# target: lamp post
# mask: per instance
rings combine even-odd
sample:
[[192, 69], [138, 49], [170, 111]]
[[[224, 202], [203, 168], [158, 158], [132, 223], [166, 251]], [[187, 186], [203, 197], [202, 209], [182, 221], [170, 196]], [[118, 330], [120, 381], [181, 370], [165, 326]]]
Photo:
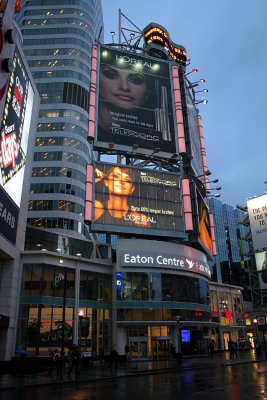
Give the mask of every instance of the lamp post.
[[84, 316], [84, 312], [81, 308], [78, 313], [79, 319], [79, 347], [78, 345], [80, 352], [81, 350], [81, 334], [82, 320]]

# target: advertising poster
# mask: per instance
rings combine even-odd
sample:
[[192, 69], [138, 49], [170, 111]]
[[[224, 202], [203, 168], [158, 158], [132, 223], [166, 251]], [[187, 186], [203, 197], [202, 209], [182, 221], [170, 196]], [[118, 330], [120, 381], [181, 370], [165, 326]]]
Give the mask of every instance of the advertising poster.
[[211, 232], [209, 215], [209, 211], [208, 207], [199, 192], [197, 190], [198, 215], [199, 213], [199, 227], [200, 233], [199, 238], [201, 241], [209, 251], [212, 255], [212, 243]]
[[261, 289], [267, 289], [267, 251], [262, 251], [264, 252], [255, 253], [256, 267], [259, 274], [259, 278]]
[[176, 141], [173, 116], [173, 104], [171, 90], [169, 64], [160, 60], [149, 58], [136, 54], [109, 48], [101, 47], [100, 56], [99, 87], [98, 118], [97, 141], [127, 146], [137, 145], [141, 149], [152, 150], [158, 148], [165, 153], [176, 153]]
[[253, 246], [255, 251], [259, 249], [267, 248], [267, 194], [263, 195], [247, 201], [247, 207], [249, 216], [251, 233], [252, 234]]
[[24, 171], [27, 154], [28, 140], [32, 111], [34, 94], [24, 66], [17, 50], [15, 50], [13, 62], [13, 72], [11, 73], [5, 103], [3, 117], [1, 124], [0, 139], [0, 233], [14, 245], [16, 242], [17, 224], [23, 184]]
[[188, 89], [186, 89], [186, 99], [187, 107], [188, 123], [188, 127], [190, 139], [191, 151], [193, 159], [192, 158], [191, 165], [196, 176], [203, 175], [203, 165], [201, 151], [200, 135], [198, 123], [198, 117], [196, 108], [193, 103]]
[[131, 232], [133, 227], [135, 232], [151, 230], [184, 231], [180, 187], [180, 180], [178, 174], [133, 168], [129, 168], [124, 165], [115, 165], [97, 162], [95, 165], [95, 174], [94, 191], [95, 195], [94, 206], [94, 216], [93, 220], [94, 224], [106, 225], [111, 230], [116, 227], [116, 231], [127, 232]]
[[25, 164], [26, 160], [32, 110], [33, 102], [33, 91], [31, 86], [24, 66], [17, 50], [14, 55], [13, 64], [13, 72], [11, 73], [4, 110], [3, 118], [1, 123], [0, 146], [0, 184], [18, 207], [20, 206]]

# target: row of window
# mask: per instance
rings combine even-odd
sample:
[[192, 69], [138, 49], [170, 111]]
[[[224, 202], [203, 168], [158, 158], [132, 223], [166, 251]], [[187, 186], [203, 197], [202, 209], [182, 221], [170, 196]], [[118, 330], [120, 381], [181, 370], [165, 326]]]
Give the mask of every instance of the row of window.
[[38, 68], [43, 67], [51, 68], [52, 67], [67, 67], [65, 66], [78, 68], [88, 73], [89, 69], [87, 65], [82, 62], [75, 60], [68, 58], [70, 59], [61, 58], [56, 58], [58, 59], [37, 60], [30, 60], [28, 63], [31, 68], [38, 67]]
[[83, 128], [77, 125], [71, 123], [59, 122], [53, 122], [49, 123], [38, 123], [37, 130], [37, 132], [52, 131], [57, 131], [74, 132], [83, 136], [87, 139], [88, 131]]
[[[24, 272], [22, 296], [41, 296], [64, 297], [64, 274], [67, 272], [67, 291], [66, 298], [74, 298], [74, 271], [68, 269], [67, 271], [62, 268], [59, 268], [55, 266], [50, 266], [39, 264], [28, 264], [24, 266]], [[111, 301], [111, 275], [93, 272], [81, 271], [80, 276], [80, 299], [96, 301]]]
[[121, 285], [118, 285], [117, 296], [118, 300], [133, 301], [171, 301], [186, 302], [204, 304], [209, 304], [209, 298], [208, 283], [202, 279], [194, 278], [180, 275], [176, 276], [168, 274], [152, 273], [121, 272]]
[[32, 76], [36, 79], [56, 78], [72, 78], [80, 81], [87, 85], [89, 87], [90, 82], [89, 78], [88, 78], [81, 74], [77, 72], [68, 70], [55, 70], [53, 71], [32, 71]]
[[[88, 10], [88, 8], [91, 8], [92, 14], [95, 7], [94, 6], [94, 0], [87, 0], [86, 2], [82, 0], [68, 0], [68, 5], [76, 5]], [[30, 1], [26, 1], [24, 5], [25, 9], [26, 7], [51, 6], [55, 6], [55, 1], [53, 0], [35, 0], [34, 2]], [[56, 5], [59, 6], [59, 5], [66, 6], [66, 0], [56, 0]]]
[[55, 47], [58, 45], [76, 45], [85, 49], [89, 52], [92, 44], [92, 39], [88, 42], [72, 37], [66, 37], [64, 38], [49, 38], [29, 39], [25, 39], [23, 42], [25, 47], [28, 47], [48, 45]]
[[[77, 19], [73, 18], [71, 19], [67, 18], [65, 24], [79, 24], [81, 28], [69, 27], [65, 27], [51, 28], [53, 27], [37, 29], [36, 26], [39, 25], [44, 25], [44, 22], [45, 21], [45, 25], [48, 25], [51, 20], [35, 20], [32, 21], [32, 25], [35, 27], [32, 29], [22, 29], [23, 36], [42, 35], [63, 35], [67, 34], [76, 35], [86, 39], [90, 42], [93, 34], [91, 27]], [[87, 33], [84, 29], [90, 30], [91, 34]], [[60, 20], [56, 23], [61, 24], [64, 22]]]
[[35, 152], [33, 161], [39, 161], [37, 162], [44, 161], [42, 162], [55, 161], [61, 161], [74, 163], [83, 166], [85, 169], [88, 162], [87, 160], [86, 160], [82, 157], [74, 153], [66, 152], [57, 151], [53, 152]]
[[82, 108], [86, 111], [88, 112], [89, 108], [89, 91], [83, 87], [79, 85], [73, 83], [67, 82], [65, 82], [64, 85], [62, 102], [65, 103], [72, 104]]
[[61, 136], [54, 136], [50, 137], [37, 137], [35, 142], [35, 146], [39, 147], [46, 146], [67, 146], [78, 149], [82, 151], [88, 156], [90, 156], [90, 152], [89, 151], [88, 146], [87, 146], [79, 140], [74, 138]]
[[[92, 24], [93, 24], [93, 20], [90, 14], [77, 8], [68, 8], [64, 7], [63, 9], [61, 8], [56, 9], [56, 8], [51, 9], [46, 12], [46, 14], [48, 18], [55, 15], [72, 15], [70, 16], [76, 15], [84, 18]], [[38, 15], [40, 15], [40, 10], [30, 9], [32, 10], [26, 10], [23, 14], [24, 17]]]
[[82, 198], [83, 200], [85, 197], [85, 190], [84, 190], [77, 186], [65, 183], [34, 183], [36, 184], [31, 184], [30, 193], [30, 194], [45, 193], [59, 193], [71, 195]]
[[31, 57], [54, 56], [60, 57], [63, 56], [72, 56], [76, 58], [76, 59], [79, 57], [87, 61], [87, 62], [90, 66], [90, 58], [88, 54], [78, 49], [71, 48], [67, 47], [68, 48], [61, 48], [57, 49], [53, 48], [43, 49], [35, 49], [33, 50], [29, 49], [24, 51], [25, 54], [28, 59]]
[[31, 211], [46, 211], [50, 210], [67, 212], [71, 212], [79, 214], [84, 214], [84, 207], [80, 205], [70, 201], [62, 200], [29, 200], [28, 205], [28, 210]]
[[85, 174], [77, 170], [69, 168], [63, 167], [65, 168], [59, 167], [33, 167], [32, 170], [32, 177], [65, 177], [75, 179], [82, 182], [85, 182]]
[[85, 124], [88, 125], [88, 117], [87, 117], [80, 113], [76, 111], [67, 109], [60, 109], [62, 110], [54, 109], [46, 109], [44, 110], [40, 110], [39, 113], [39, 118], [72, 118]]
[[81, 224], [77, 221], [72, 219], [62, 218], [27, 218], [27, 223], [31, 226], [44, 229], [62, 229], [76, 231], [79, 229], [80, 234], [81, 232]]

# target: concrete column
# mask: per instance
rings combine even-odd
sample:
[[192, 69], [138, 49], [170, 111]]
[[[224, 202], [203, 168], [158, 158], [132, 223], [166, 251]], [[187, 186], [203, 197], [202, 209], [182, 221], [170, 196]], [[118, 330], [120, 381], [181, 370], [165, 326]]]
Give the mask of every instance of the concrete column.
[[80, 277], [80, 268], [77, 264], [76, 266], [75, 273], [75, 299], [74, 314], [73, 333], [73, 344], [74, 342], [77, 346], [78, 344], [78, 321], [79, 301], [79, 297]]

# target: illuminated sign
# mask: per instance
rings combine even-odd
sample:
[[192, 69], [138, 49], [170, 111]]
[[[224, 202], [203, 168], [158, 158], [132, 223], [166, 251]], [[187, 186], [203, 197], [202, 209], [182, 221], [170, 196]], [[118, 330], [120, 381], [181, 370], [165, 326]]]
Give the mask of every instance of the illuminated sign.
[[180, 179], [178, 175], [171, 173], [130, 167], [123, 165], [116, 165], [96, 162], [94, 187], [93, 189], [95, 194], [94, 203], [94, 209], [93, 228], [97, 229], [121, 232], [134, 232], [142, 234], [150, 233], [151, 230], [164, 231], [170, 231], [174, 235], [184, 235], [183, 217], [180, 190]]
[[0, 233], [8, 240], [15, 245], [16, 241], [16, 237], [18, 217], [18, 208], [4, 191], [0, 185]]
[[250, 227], [251, 231], [254, 250], [262, 249], [267, 247], [267, 194], [263, 195], [247, 201], [247, 205], [250, 223]]
[[121, 290], [121, 272], [117, 272], [117, 290]]
[[166, 49], [174, 60], [179, 63], [185, 64], [187, 57], [187, 55], [184, 47], [176, 44], [172, 42], [167, 31], [159, 25], [153, 24], [149, 24], [144, 30], [144, 37], [146, 44], [155, 43], [160, 45]]
[[123, 151], [134, 146], [136, 152], [143, 149], [152, 151], [156, 148], [169, 155], [177, 152], [175, 129], [174, 128], [173, 105], [170, 77], [170, 64], [161, 60], [102, 46], [100, 52], [99, 94], [98, 107], [98, 122], [95, 146], [108, 147], [110, 143], [116, 150], [124, 146]]
[[120, 265], [126, 267], [155, 267], [166, 268], [175, 270], [179, 270], [196, 273], [203, 275], [209, 278], [211, 277], [211, 273], [208, 264], [199, 259], [188, 256], [176, 254], [168, 253], [163, 253], [159, 251], [158, 253], [152, 252], [136, 251], [132, 251], [122, 251], [121, 254]]
[[198, 191], [197, 189], [197, 202], [198, 206], [199, 226], [199, 232], [200, 230], [199, 238], [200, 240], [208, 250], [212, 255], [212, 244], [211, 231], [209, 215], [209, 211], [208, 207]]
[[1, 126], [0, 137], [0, 183], [8, 194], [19, 207], [20, 205], [23, 181], [24, 171], [27, 153], [28, 141], [33, 103], [34, 94], [24, 66], [17, 50], [14, 55], [13, 64], [13, 72], [11, 73]]
[[181, 330], [181, 341], [184, 342], [190, 342], [190, 330]]
[[256, 265], [257, 270], [259, 273], [259, 280], [261, 289], [267, 289], [267, 251], [265, 251], [261, 252], [255, 253]]

